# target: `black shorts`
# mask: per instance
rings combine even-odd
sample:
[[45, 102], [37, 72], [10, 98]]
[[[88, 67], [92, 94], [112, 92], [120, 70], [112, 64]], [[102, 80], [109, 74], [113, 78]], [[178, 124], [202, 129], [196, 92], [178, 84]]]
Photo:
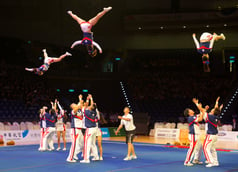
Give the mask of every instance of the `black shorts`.
[[85, 128], [81, 128], [83, 129], [81, 130], [84, 137], [86, 129]]
[[133, 131], [126, 131], [126, 143], [128, 144], [129, 143], [133, 143], [134, 138], [136, 133], [136, 130], [131, 130]]

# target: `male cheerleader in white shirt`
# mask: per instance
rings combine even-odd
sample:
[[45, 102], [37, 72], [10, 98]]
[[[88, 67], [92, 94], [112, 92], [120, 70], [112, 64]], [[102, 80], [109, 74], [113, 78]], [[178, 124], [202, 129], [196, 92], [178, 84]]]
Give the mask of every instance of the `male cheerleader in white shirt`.
[[[81, 152], [83, 149], [83, 135], [82, 131], [83, 123], [83, 114], [81, 110], [83, 105], [83, 101], [81, 100], [78, 104], [72, 103], [70, 106], [72, 110], [71, 115], [71, 137], [72, 141], [70, 151], [68, 157], [66, 161], [71, 162], [77, 162], [78, 158], [77, 156], [79, 152]], [[82, 95], [79, 95], [80, 99], [81, 99]]]
[[[197, 144], [196, 144], [194, 152], [194, 159], [192, 163], [195, 164], [202, 165], [203, 163], [201, 160], [200, 162], [203, 150], [203, 145], [201, 139], [201, 135], [202, 137], [200, 130], [200, 128], [196, 134], [198, 135], [198, 137]], [[205, 105], [205, 112], [203, 113], [206, 113], [209, 108], [208, 104], [206, 107]]]
[[136, 128], [133, 121], [133, 117], [130, 113], [130, 111], [129, 107], [125, 107], [124, 110], [124, 115], [122, 116], [118, 116], [119, 119], [121, 119], [121, 121], [120, 125], [116, 131], [115, 134], [117, 135], [120, 130], [121, 128], [122, 130], [123, 125], [125, 126], [126, 134], [126, 142], [128, 145], [128, 149], [127, 156], [123, 159], [126, 161], [134, 159], [137, 159], [137, 157], [135, 153], [133, 142], [134, 136], [135, 138]]
[[[45, 134], [44, 132], [43, 141], [43, 147], [41, 151], [45, 151], [47, 150], [51, 151], [55, 149], [54, 148], [53, 136], [55, 132], [55, 126], [56, 118], [56, 114], [54, 109], [50, 109], [49, 112], [50, 113], [45, 113], [46, 125]], [[48, 144], [50, 148], [48, 150]]]
[[219, 166], [218, 158], [217, 157], [216, 146], [218, 134], [218, 128], [217, 130], [218, 124], [219, 116], [223, 107], [223, 105], [219, 106], [219, 101], [220, 97], [218, 97], [215, 104], [214, 108], [212, 109], [210, 113], [205, 113], [204, 118], [205, 121], [207, 125], [206, 138], [204, 142], [203, 147], [204, 153], [208, 164], [205, 166], [208, 167]]
[[187, 116], [187, 121], [189, 125], [189, 136], [190, 146], [188, 150], [184, 164], [186, 166], [193, 166], [193, 164], [191, 162], [192, 158], [194, 154], [194, 151], [197, 145], [197, 143], [199, 139], [199, 122], [202, 121], [204, 112], [201, 104], [198, 104], [198, 100], [197, 99], [193, 99], [193, 101], [196, 105], [199, 110], [200, 110], [200, 114], [199, 115], [195, 115], [195, 113], [192, 109], [186, 108], [184, 112], [184, 115]]
[[89, 94], [88, 98], [91, 100], [90, 105], [84, 110], [85, 122], [86, 129], [84, 137], [84, 159], [79, 162], [82, 163], [90, 163], [90, 151], [92, 151], [92, 155], [94, 156], [92, 160], [95, 161], [95, 160], [99, 160], [97, 147], [96, 144], [96, 136], [97, 132], [96, 123], [98, 121], [96, 113], [96, 105], [93, 101], [92, 95]]

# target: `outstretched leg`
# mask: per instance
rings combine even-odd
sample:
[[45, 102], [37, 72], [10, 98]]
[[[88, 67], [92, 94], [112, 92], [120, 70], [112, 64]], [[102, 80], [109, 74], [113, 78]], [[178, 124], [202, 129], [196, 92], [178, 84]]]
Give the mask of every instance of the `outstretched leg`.
[[222, 32], [220, 35], [217, 35], [215, 32], [213, 35], [215, 38], [214, 37], [215, 41], [221, 40], [219, 39], [225, 40], [226, 38]]
[[67, 56], [71, 56], [73, 55], [67, 52], [66, 53], [62, 55], [58, 58], [52, 58], [53, 62], [53, 63], [58, 62], [59, 62]]
[[67, 13], [75, 20], [79, 23], [77, 24], [82, 24], [80, 23], [84, 22], [86, 21], [82, 19], [76, 15], [71, 12], [73, 11], [68, 11]]
[[95, 17], [89, 20], [89, 21], [92, 25], [92, 26], [96, 25], [96, 24], [99, 20], [99, 19], [105, 15], [106, 13], [112, 9], [112, 7], [106, 7], [108, 8], [104, 8], [103, 11], [99, 12]]
[[33, 72], [34, 70], [34, 68], [25, 68], [26, 72], [27, 71]]
[[48, 53], [47, 55], [46, 49], [41, 50], [43, 51], [44, 57], [44, 58], [48, 58]]

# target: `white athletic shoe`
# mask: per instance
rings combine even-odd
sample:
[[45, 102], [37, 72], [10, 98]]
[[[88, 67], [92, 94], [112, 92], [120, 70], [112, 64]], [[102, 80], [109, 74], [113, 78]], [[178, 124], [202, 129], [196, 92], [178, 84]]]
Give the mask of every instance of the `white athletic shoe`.
[[219, 166], [219, 165], [218, 161], [217, 163], [214, 163], [213, 166]]
[[78, 160], [78, 157], [75, 157], [72, 159], [77, 160]]
[[90, 163], [90, 160], [81, 160], [80, 163]]
[[194, 165], [190, 162], [186, 163], [184, 163], [184, 166], [192, 166]]
[[59, 147], [55, 150], [59, 151], [61, 148]]
[[61, 149], [64, 151], [66, 151], [66, 148]]
[[66, 52], [67, 57], [68, 56], [72, 56], [72, 54], [68, 52]]
[[92, 161], [98, 161], [99, 159], [99, 157], [94, 157], [93, 156]]
[[103, 10], [107, 12], [113, 9], [111, 8], [113, 7], [106, 7], [108, 8], [103, 8]]
[[131, 156], [131, 159], [137, 159], [137, 156]]
[[193, 162], [191, 163], [201, 165], [204, 163], [201, 161], [197, 160], [193, 160]]
[[99, 160], [102, 161], [103, 159], [103, 157], [100, 157]]
[[74, 160], [68, 160], [68, 159], [65, 161], [72, 163], [78, 162], [77, 161], [73, 159]]
[[46, 149], [41, 149], [38, 151], [42, 152], [46, 151]]
[[131, 157], [127, 157], [129, 156], [126, 157], [122, 160], [127, 161], [131, 160]]
[[224, 41], [226, 38], [225, 36], [222, 32], [220, 35]]
[[209, 161], [206, 160], [205, 163], [208, 164], [209, 164]]
[[210, 163], [205, 166], [209, 168], [214, 166], [214, 164]]

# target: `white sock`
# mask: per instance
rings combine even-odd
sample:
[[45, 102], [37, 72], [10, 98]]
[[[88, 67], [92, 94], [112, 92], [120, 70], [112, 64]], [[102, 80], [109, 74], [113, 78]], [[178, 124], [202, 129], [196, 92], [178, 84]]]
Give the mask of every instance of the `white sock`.
[[103, 8], [103, 10], [107, 11], [107, 12], [111, 10], [113, 8], [111, 7], [106, 7], [108, 8]]

